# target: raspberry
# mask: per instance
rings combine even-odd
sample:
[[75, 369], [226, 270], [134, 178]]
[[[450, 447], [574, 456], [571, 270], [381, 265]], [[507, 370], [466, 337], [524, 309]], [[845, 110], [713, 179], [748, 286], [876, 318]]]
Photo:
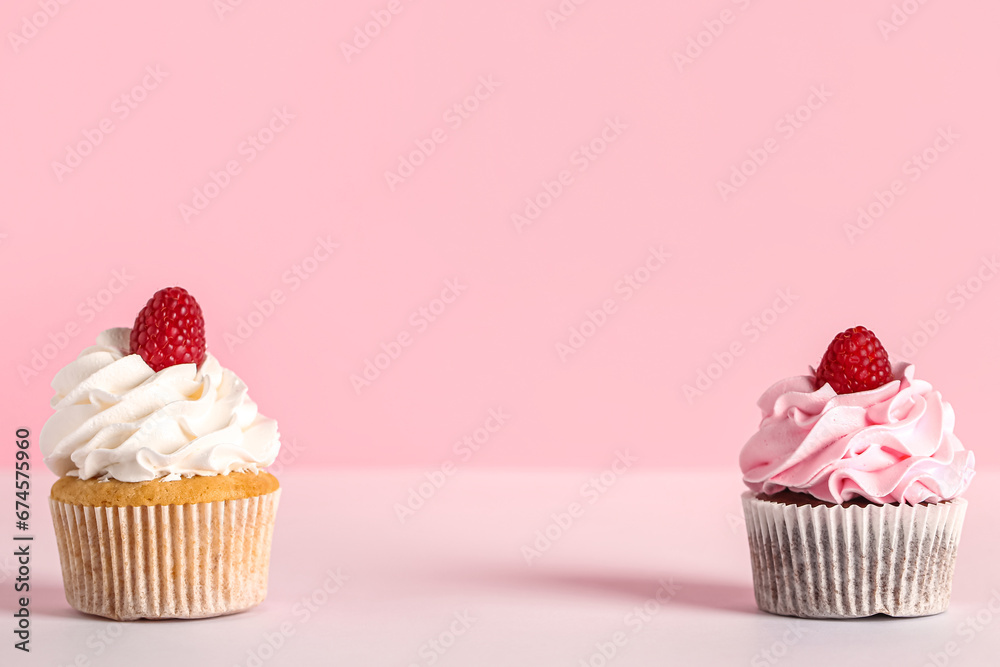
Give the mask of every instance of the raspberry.
[[204, 319], [199, 305], [185, 289], [177, 286], [158, 290], [140, 311], [135, 320], [130, 337], [130, 353], [139, 355], [156, 372], [173, 365], [184, 363], [194, 363], [200, 366], [206, 355]]
[[830, 344], [815, 373], [818, 389], [828, 382], [838, 395], [874, 389], [885, 384], [893, 379], [888, 355], [878, 338], [868, 328], [857, 326], [838, 334]]

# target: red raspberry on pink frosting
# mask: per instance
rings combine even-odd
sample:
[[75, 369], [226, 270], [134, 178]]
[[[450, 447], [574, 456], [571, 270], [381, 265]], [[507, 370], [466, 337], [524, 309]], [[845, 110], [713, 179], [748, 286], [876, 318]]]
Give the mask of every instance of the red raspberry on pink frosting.
[[873, 332], [862, 326], [854, 326], [837, 335], [830, 344], [816, 371], [817, 389], [829, 383], [838, 395], [874, 389], [885, 384], [893, 379], [892, 372], [887, 352]]

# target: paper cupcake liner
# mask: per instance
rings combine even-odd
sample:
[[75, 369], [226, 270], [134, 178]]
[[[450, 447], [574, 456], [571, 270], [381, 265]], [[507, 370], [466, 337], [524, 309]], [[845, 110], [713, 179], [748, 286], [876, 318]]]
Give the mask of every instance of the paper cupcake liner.
[[50, 499], [67, 600], [76, 610], [118, 620], [207, 617], [243, 611], [260, 603], [266, 595], [271, 539], [280, 491], [245, 499], [178, 505], [111, 507], [96, 507], [68, 504]]
[[946, 611], [950, 600], [952, 576], [967, 502], [963, 498], [929, 505], [801, 506], [761, 500], [748, 491], [742, 497], [751, 554], [755, 595], [759, 609], [776, 614], [805, 617], [838, 618], [862, 617], [877, 614], [902, 617], [930, 615]]

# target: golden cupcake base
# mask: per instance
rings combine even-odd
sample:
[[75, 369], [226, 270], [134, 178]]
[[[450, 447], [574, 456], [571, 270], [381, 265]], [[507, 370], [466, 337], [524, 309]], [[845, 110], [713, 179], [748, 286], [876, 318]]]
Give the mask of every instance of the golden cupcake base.
[[184, 618], [200, 618], [240, 612], [261, 603], [266, 596], [271, 541], [280, 492], [276, 478], [266, 473], [233, 473], [224, 476], [196, 477], [170, 482], [121, 483], [63, 478], [55, 484], [50, 501], [67, 600], [76, 610], [117, 620]]

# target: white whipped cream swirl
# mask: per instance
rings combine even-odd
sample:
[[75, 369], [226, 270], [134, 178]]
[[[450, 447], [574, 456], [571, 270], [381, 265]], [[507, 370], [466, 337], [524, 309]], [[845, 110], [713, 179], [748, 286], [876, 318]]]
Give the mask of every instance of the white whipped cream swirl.
[[138, 354], [128, 354], [130, 328], [112, 328], [99, 334], [97, 344], [86, 349], [56, 374], [51, 384], [56, 393], [51, 403], [55, 411], [41, 430], [39, 443], [47, 466], [57, 475], [134, 482], [246, 471], [255, 472], [274, 462], [280, 446], [276, 421], [258, 414], [256, 405], [247, 395], [247, 387], [232, 371], [224, 368], [208, 353], [200, 369], [193, 364], [179, 364], [154, 372]]

